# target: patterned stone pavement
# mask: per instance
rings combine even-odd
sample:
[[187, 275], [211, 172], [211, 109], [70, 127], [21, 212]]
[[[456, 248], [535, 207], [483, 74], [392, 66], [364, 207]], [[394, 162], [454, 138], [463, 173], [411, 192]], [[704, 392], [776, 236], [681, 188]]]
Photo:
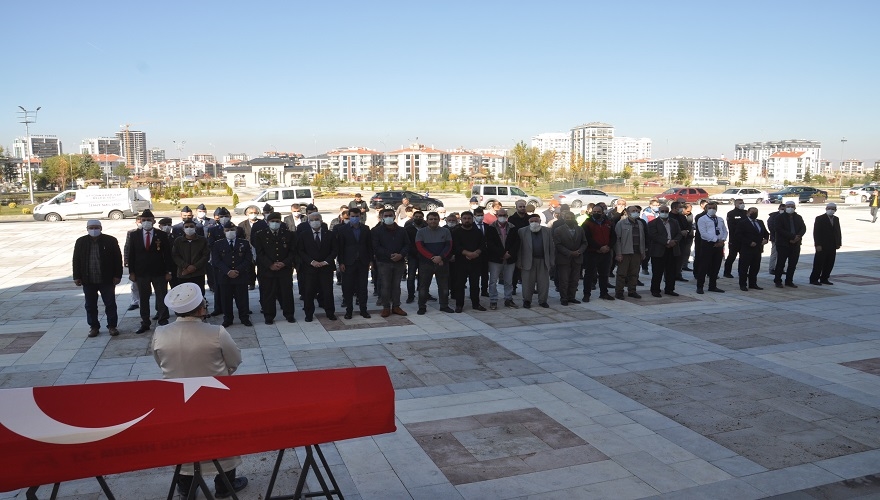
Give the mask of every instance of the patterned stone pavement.
[[[813, 251], [805, 246], [796, 279], [799, 289], [774, 289], [766, 272], [758, 277], [765, 290], [740, 292], [735, 280], [719, 280], [728, 293], [696, 295], [692, 281], [676, 285], [681, 298], [654, 298], [644, 289], [643, 299], [562, 306], [552, 291], [549, 310], [541, 308], [443, 314], [430, 302], [428, 315], [417, 316], [413, 305], [404, 305], [410, 315], [329, 321], [319, 311], [313, 323], [298, 322], [228, 328], [245, 355], [240, 374], [376, 365], [387, 366], [396, 391], [396, 433], [322, 445], [346, 498], [603, 498], [786, 499], [880, 498], [880, 329], [875, 308], [880, 287], [879, 229], [863, 220], [863, 208], [840, 207], [845, 243], [838, 256], [832, 287], [806, 284]], [[128, 281], [117, 287], [121, 336], [88, 338], [80, 292], [70, 281], [70, 255], [75, 238], [84, 233], [83, 221], [57, 223], [1, 223], [0, 300], [0, 388], [154, 379], [161, 376], [149, 350], [149, 334], [137, 336], [138, 311], [128, 312]], [[165, 499], [172, 469], [162, 468], [107, 477], [118, 499]], [[275, 454], [247, 455], [238, 471], [252, 479], [241, 499], [263, 498]], [[62, 484], [60, 499], [103, 498], [94, 479]], [[301, 454], [287, 457], [277, 494], [291, 490], [300, 472]], [[133, 223], [129, 221], [105, 221], [105, 231], [120, 238]], [[809, 228], [823, 207], [801, 206]], [[22, 491], [0, 493], [0, 498], [25, 498]], [[258, 310], [256, 290], [250, 294], [252, 310]]]

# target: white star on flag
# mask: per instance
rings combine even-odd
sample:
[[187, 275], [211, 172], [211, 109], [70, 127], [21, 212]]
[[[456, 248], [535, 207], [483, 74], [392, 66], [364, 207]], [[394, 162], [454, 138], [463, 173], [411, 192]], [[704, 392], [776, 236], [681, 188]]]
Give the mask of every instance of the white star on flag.
[[230, 390], [229, 388], [215, 378], [213, 377], [192, 377], [194, 378], [171, 379], [164, 380], [164, 381], [178, 383], [183, 385], [184, 393], [184, 401], [187, 402], [201, 387], [209, 387], [219, 389]]

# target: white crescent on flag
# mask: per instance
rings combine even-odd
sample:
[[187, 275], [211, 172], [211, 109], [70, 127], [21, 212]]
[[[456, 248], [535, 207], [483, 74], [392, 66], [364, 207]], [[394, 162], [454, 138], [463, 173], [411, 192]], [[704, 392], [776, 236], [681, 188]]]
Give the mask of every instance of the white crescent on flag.
[[1, 391], [3, 400], [0, 406], [0, 424], [18, 435], [37, 441], [52, 444], [77, 444], [88, 443], [103, 440], [122, 432], [147, 417], [153, 410], [149, 411], [138, 418], [119, 424], [107, 427], [77, 427], [60, 422], [48, 416], [37, 404], [34, 398], [34, 388], [24, 388], [8, 389]]

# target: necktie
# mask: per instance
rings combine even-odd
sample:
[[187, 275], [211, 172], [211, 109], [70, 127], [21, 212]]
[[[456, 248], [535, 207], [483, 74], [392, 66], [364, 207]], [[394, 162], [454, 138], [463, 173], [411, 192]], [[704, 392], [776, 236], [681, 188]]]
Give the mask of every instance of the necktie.
[[313, 234], [315, 234], [315, 241], [318, 243], [320, 243], [321, 239], [320, 237], [320, 233], [321, 232], [317, 231]]
[[752, 221], [753, 225], [754, 226], [756, 230], [760, 232], [760, 230], [759, 225], [758, 225], [756, 220], [753, 219]]
[[229, 244], [231, 250], [232, 249], [234, 248], [234, 240], [229, 240]]
[[145, 233], [145, 247], [148, 252], [151, 245], [151, 241], [150, 232], [148, 231], [146, 232]]

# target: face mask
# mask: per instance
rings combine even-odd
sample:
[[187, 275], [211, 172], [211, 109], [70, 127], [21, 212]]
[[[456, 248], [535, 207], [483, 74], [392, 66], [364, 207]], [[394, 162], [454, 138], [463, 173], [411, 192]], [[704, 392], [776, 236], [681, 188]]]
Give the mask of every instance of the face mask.
[[779, 209], [778, 212], [780, 214], [784, 213], [784, 209]]
[[475, 216], [474, 219], [475, 222], [478, 223], [483, 223], [484, 217], [485, 216]]
[[750, 219], [757, 219], [758, 215], [757, 213], [752, 213], [748, 215]]
[[717, 212], [717, 210], [715, 209], [708, 209], [707, 211], [707, 215], [711, 217], [715, 216]]
[[603, 214], [600, 212], [594, 212], [592, 215], [593, 220], [598, 220], [602, 218]]
[[452, 221], [448, 221], [447, 224], [448, 227], [450, 228], [454, 228], [459, 224], [456, 222]]
[[667, 212], [660, 212], [658, 216], [662, 219], [668, 219], [669, 215], [669, 213]]
[[147, 231], [148, 231], [152, 230], [153, 226], [153, 222], [151, 221], [143, 221], [142, 224], [142, 228]]
[[281, 223], [276, 221], [275, 221], [267, 223], [271, 231], [276, 231], [281, 227]]
[[383, 223], [387, 225], [391, 225], [395, 223], [394, 217], [383, 217]]
[[349, 223], [355, 225], [359, 224], [360, 222], [360, 217], [356, 216], [351, 216], [349, 219]]
[[140, 229], [142, 228], [142, 224], [141, 222], [137, 222], [136, 225], [137, 228]]
[[531, 232], [535, 233], [539, 232], [541, 228], [541, 224], [538, 222], [530, 222], [529, 224], [529, 228]]
[[170, 226], [160, 226], [160, 230], [167, 233], [171, 233], [172, 231], [172, 227]]
[[683, 208], [679, 208], [678, 210], [677, 208], [677, 213], [681, 214], [684, 213], [684, 209]]
[[102, 231], [101, 229], [88, 229], [87, 231], [90, 237], [97, 237], [101, 235]]
[[319, 220], [313, 220], [308, 222], [311, 228], [315, 229], [319, 229], [321, 226], [322, 222]]
[[741, 210], [745, 210], [746, 205], [743, 203], [737, 205], [737, 208]]
[[256, 220], [258, 216], [259, 215], [255, 213], [251, 213], [247, 216], [249, 220]]
[[232, 231], [226, 231], [225, 234], [227, 239], [230, 240], [234, 240], [236, 236], [236, 231], [234, 230], [230, 230]]
[[424, 219], [413, 219], [413, 224], [417, 227], [422, 227], [426, 224], [425, 223]]
[[219, 223], [222, 225], [224, 225], [228, 222], [230, 221], [230, 217], [220, 217], [219, 219]]
[[206, 216], [206, 212], [202, 211], [198, 211], [197, 214], [198, 214], [198, 218], [204, 219]]
[[196, 228], [192, 227], [188, 228], [184, 228], [184, 231], [185, 235], [190, 236], [192, 236], [196, 234]]
[[785, 210], [785, 213], [790, 214], [794, 213], [795, 209], [791, 207], [787, 207]]
[[652, 212], [653, 212], [657, 213], [659, 210], [659, 206], [651, 206], [650, 208]]
[[504, 216], [502, 217], [498, 217], [497, 220], [500, 224], [504, 224], [507, 222], [508, 218], [509, 217]]
[[479, 207], [479, 205], [473, 204], [471, 206], [472, 211], [473, 210]]
[[827, 211], [826, 209], [826, 214], [829, 216], [833, 216], [835, 214], [836, 210], [828, 209]]
[[630, 211], [629, 216], [632, 219], [636, 219], [639, 217], [639, 213], [637, 212], [631, 212]]

